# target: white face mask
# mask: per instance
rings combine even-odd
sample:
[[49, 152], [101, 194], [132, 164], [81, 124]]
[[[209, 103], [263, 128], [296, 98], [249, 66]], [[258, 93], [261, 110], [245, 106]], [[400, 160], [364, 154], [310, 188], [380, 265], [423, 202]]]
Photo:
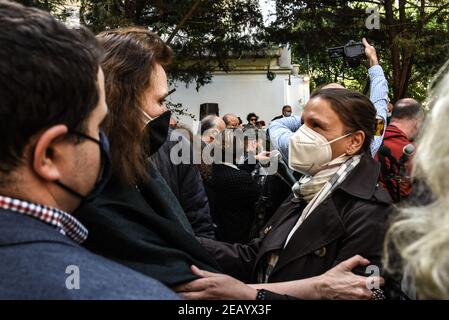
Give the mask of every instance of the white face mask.
[[332, 161], [332, 153], [331, 144], [352, 134], [350, 133], [329, 141], [323, 136], [305, 125], [302, 125], [289, 140], [289, 166], [292, 170], [311, 176], [315, 175], [318, 172], [323, 169], [323, 167]]

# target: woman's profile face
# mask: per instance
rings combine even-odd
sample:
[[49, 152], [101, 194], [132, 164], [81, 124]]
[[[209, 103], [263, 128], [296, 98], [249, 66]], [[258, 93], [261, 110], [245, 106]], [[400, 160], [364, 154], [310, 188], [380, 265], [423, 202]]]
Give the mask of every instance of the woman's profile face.
[[154, 118], [164, 113], [167, 109], [165, 104], [165, 100], [168, 95], [168, 88], [166, 72], [160, 64], [156, 64], [153, 69], [150, 80], [150, 84], [148, 88], [144, 91], [142, 99], [142, 108], [150, 117]]
[[[324, 99], [319, 97], [317, 97], [309, 100], [309, 101], [306, 105], [302, 114], [302, 123], [323, 136], [329, 141], [333, 140], [349, 133], [335, 111], [331, 107], [330, 103]], [[332, 159], [333, 159], [347, 152], [351, 136], [350, 136], [331, 143], [332, 153]]]

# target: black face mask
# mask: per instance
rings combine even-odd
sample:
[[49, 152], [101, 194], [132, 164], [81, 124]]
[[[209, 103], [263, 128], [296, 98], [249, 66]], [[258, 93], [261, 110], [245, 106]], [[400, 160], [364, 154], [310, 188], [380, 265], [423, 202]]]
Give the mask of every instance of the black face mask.
[[149, 145], [149, 154], [150, 156], [157, 152], [158, 150], [164, 143], [167, 140], [169, 128], [169, 124], [171, 116], [171, 111], [166, 111], [154, 119], [147, 123], [145, 130], [145, 136], [147, 137]]
[[97, 181], [92, 190], [88, 194], [84, 196], [79, 193], [61, 182], [57, 180], [55, 183], [63, 189], [69, 193], [82, 200], [80, 205], [85, 202], [91, 201], [99, 195], [104, 189], [109, 180], [111, 173], [112, 168], [109, 153], [109, 143], [108, 139], [103, 130], [100, 130], [100, 140], [95, 139], [89, 136], [79, 132], [73, 131], [69, 131], [69, 133], [89, 140], [98, 144], [100, 148], [101, 158], [101, 164], [100, 171], [98, 175]]

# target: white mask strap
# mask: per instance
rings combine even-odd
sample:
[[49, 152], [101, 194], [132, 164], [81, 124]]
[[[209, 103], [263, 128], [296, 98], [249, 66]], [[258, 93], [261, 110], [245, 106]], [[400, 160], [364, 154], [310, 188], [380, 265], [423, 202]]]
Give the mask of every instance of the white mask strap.
[[337, 138], [327, 142], [329, 143], [327, 144], [332, 144], [332, 143], [342, 139], [354, 133], [352, 132], [347, 134]]
[[144, 124], [147, 124], [155, 119], [156, 118], [154, 118], [149, 115], [142, 109], [141, 110], [142, 112], [147, 119], [148, 121]]

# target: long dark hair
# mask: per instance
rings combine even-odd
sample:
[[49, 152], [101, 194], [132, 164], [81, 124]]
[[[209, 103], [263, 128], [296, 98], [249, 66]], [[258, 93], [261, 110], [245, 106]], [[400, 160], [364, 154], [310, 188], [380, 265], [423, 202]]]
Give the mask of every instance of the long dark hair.
[[124, 28], [100, 33], [97, 37], [104, 48], [105, 54], [102, 65], [105, 75], [105, 83], [106, 99], [109, 111], [104, 127], [110, 141], [113, 175], [124, 182], [135, 184], [144, 182], [148, 176], [148, 170], [146, 150], [147, 140], [142, 125], [142, 100], [143, 93], [150, 85], [151, 76], [156, 64], [166, 67], [171, 61], [173, 54], [171, 49], [155, 34], [145, 29], [137, 28]]

